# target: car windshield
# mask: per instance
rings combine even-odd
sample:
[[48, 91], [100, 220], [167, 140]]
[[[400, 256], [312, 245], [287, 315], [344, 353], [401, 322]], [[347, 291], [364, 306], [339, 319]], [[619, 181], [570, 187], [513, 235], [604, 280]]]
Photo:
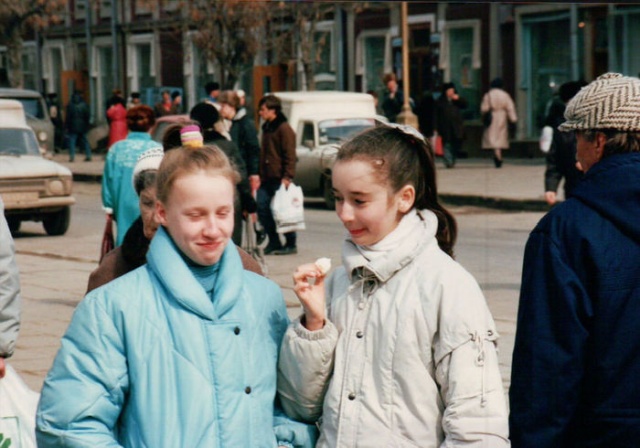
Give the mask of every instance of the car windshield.
[[375, 120], [372, 118], [353, 118], [351, 119], [344, 119], [326, 120], [319, 122], [318, 126], [319, 134], [319, 140], [320, 144], [339, 143], [364, 130], [375, 126]]
[[0, 155], [40, 155], [38, 144], [34, 133], [29, 129], [0, 128]]
[[21, 102], [23, 106], [25, 113], [27, 117], [31, 116], [40, 119], [44, 119], [45, 117], [42, 102], [39, 98], [11, 98]]

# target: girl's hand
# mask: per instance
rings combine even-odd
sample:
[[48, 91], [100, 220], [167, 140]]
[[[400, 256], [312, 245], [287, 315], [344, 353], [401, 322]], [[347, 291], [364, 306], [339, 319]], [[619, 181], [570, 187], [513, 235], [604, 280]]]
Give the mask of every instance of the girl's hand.
[[299, 299], [304, 310], [305, 316], [305, 320], [303, 324], [308, 330], [313, 331], [319, 330], [323, 328], [325, 319], [325, 295], [324, 280], [325, 276], [315, 263], [310, 263], [299, 266], [293, 274], [294, 286], [294, 291]]

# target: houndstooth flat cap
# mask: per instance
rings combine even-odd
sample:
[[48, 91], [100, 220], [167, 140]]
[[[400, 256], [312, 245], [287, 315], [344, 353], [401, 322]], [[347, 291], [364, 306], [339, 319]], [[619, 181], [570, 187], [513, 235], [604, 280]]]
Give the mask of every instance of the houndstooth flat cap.
[[640, 78], [628, 77], [618, 73], [607, 73], [600, 76], [595, 80], [580, 90], [568, 104], [564, 114], [566, 121], [559, 126], [559, 130], [565, 132], [579, 130], [612, 129], [623, 131], [640, 131]]

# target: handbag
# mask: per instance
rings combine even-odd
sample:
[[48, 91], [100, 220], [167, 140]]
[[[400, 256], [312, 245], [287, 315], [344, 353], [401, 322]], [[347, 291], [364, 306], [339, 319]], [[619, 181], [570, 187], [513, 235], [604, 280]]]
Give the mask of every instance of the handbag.
[[0, 380], [0, 447], [15, 447], [36, 448], [35, 427], [35, 417], [40, 394], [31, 390], [15, 371], [11, 365], [7, 364], [5, 377]]
[[444, 152], [443, 147], [442, 138], [439, 134], [434, 137], [434, 153], [436, 157], [442, 157], [444, 156]]
[[277, 233], [287, 233], [305, 229], [304, 216], [304, 199], [301, 187], [291, 182], [287, 188], [283, 183], [275, 194], [271, 202], [271, 208], [275, 223]]
[[489, 102], [490, 110], [482, 114], [482, 123], [484, 128], [488, 128], [491, 125], [492, 121], [492, 107], [490, 98], [490, 94], [488, 94], [487, 93]]
[[106, 214], [106, 222], [101, 245], [100, 256], [99, 262], [102, 262], [104, 256], [114, 248], [115, 244], [113, 234], [113, 218], [111, 214]]

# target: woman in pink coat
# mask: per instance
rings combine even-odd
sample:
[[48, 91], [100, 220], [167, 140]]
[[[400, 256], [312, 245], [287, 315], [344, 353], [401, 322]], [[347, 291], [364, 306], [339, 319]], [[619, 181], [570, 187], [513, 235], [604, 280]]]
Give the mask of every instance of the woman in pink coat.
[[126, 119], [127, 110], [125, 106], [124, 100], [120, 99], [120, 100], [111, 105], [107, 111], [106, 115], [110, 124], [108, 148], [110, 147], [115, 143], [126, 138], [128, 133], [128, 129]]

